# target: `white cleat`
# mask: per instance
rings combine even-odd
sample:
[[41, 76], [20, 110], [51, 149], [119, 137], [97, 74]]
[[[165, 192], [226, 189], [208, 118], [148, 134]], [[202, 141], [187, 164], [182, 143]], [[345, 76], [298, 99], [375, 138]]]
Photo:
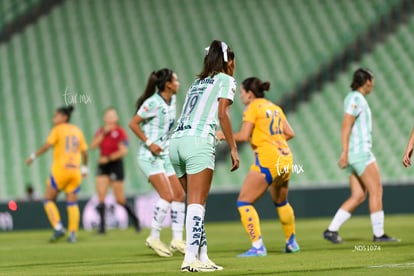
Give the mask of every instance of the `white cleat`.
[[159, 256], [164, 257], [171, 257], [172, 255], [172, 253], [164, 243], [159, 239], [153, 239], [151, 236], [147, 238], [145, 243], [147, 247], [148, 247], [154, 250]]
[[203, 263], [200, 262], [200, 264], [204, 266], [204, 267], [208, 267], [214, 270], [218, 270], [219, 271], [223, 270], [223, 267], [215, 264], [214, 262], [209, 259], [207, 262]]
[[185, 254], [186, 242], [183, 240], [172, 240], [169, 247], [170, 251], [173, 252], [177, 251], [183, 254]]

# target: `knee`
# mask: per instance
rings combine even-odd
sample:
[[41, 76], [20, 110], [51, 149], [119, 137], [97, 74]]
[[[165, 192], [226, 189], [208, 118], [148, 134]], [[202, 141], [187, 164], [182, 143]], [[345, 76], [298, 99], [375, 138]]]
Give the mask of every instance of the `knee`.
[[359, 205], [363, 203], [366, 199], [366, 193], [360, 193], [356, 194], [352, 194], [351, 196], [351, 198], [355, 203], [355, 205]]

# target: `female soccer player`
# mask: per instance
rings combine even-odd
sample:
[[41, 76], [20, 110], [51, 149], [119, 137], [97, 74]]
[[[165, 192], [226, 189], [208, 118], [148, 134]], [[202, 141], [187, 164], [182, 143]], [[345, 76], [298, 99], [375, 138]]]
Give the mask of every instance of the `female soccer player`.
[[351, 195], [341, 206], [335, 215], [328, 228], [323, 234], [324, 238], [333, 243], [341, 243], [342, 239], [338, 233], [340, 227], [351, 217], [351, 213], [361, 204], [365, 201], [367, 191], [369, 194], [369, 205], [373, 234], [373, 242], [394, 242], [398, 240], [384, 234], [384, 215], [382, 203], [382, 188], [379, 171], [375, 157], [371, 151], [372, 141], [372, 121], [370, 108], [365, 96], [371, 93], [375, 83], [373, 73], [366, 69], [360, 68], [354, 72], [351, 87], [352, 91], [347, 95], [344, 101], [344, 114], [341, 133], [342, 151], [337, 165], [342, 169], [347, 169], [349, 176]]
[[77, 200], [77, 195], [80, 190], [80, 186], [82, 178], [87, 176], [87, 162], [88, 158], [87, 151], [87, 146], [82, 131], [76, 126], [69, 123], [74, 106], [59, 107], [54, 114], [53, 119], [54, 126], [51, 131], [44, 145], [26, 159], [25, 163], [29, 165], [38, 157], [53, 146], [53, 162], [50, 176], [47, 181], [47, 185], [45, 193], [44, 208], [48, 218], [54, 230], [53, 236], [49, 239], [52, 243], [65, 235], [65, 230], [61, 221], [59, 212], [55, 202], [56, 198], [60, 191], [64, 191], [66, 195], [68, 218], [68, 230], [70, 234], [68, 238], [68, 242], [73, 243], [77, 240], [76, 236], [79, 226], [80, 215]]
[[410, 166], [411, 166], [411, 158], [413, 150], [414, 142], [414, 127], [413, 129], [410, 136], [407, 146], [402, 159], [403, 164], [406, 168]]
[[105, 199], [109, 186], [112, 185], [113, 190], [116, 201], [119, 205], [123, 206], [132, 220], [135, 228], [138, 233], [140, 230], [140, 226], [139, 221], [134, 211], [128, 204], [125, 197], [123, 181], [124, 177], [124, 171], [123, 158], [127, 153], [128, 138], [126, 133], [123, 128], [119, 126], [118, 122], [119, 120], [118, 115], [115, 109], [111, 107], [105, 110], [103, 119], [104, 121], [104, 126], [98, 129], [91, 143], [91, 149], [100, 148], [100, 156], [98, 160], [98, 164], [96, 182], [96, 186], [99, 202], [97, 208], [100, 218], [100, 224], [98, 233], [103, 234], [106, 232], [105, 223]]
[[[288, 187], [291, 174], [293, 158], [287, 142], [294, 137], [294, 132], [287, 120], [282, 109], [270, 101], [264, 98], [264, 92], [269, 90], [270, 82], [262, 82], [259, 78], [251, 77], [242, 81], [240, 97], [246, 107], [243, 114], [243, 123], [240, 131], [234, 134], [235, 140], [242, 142], [250, 140], [255, 159], [245, 179], [238, 197], [237, 204], [242, 223], [252, 243], [252, 247], [244, 253], [237, 256], [244, 257], [266, 256], [267, 252], [262, 238], [259, 217], [253, 204], [268, 190], [269, 190], [285, 234], [286, 243], [284, 253], [294, 253], [300, 250], [295, 238], [295, 223], [294, 212], [288, 201]], [[218, 132], [219, 139], [224, 137]]]
[[[151, 225], [151, 231], [150, 235], [146, 240], [146, 245], [151, 248], [161, 257], [172, 257], [172, 251], [176, 250], [184, 254], [185, 250], [185, 243], [182, 238], [184, 225], [185, 211], [185, 203], [184, 205], [185, 194], [172, 166], [169, 157], [169, 142], [170, 134], [176, 118], [176, 96], [179, 86], [177, 75], [171, 69], [163, 69], [150, 73], [144, 93], [136, 102], [137, 111], [129, 124], [130, 128], [142, 142], [139, 147], [137, 157], [139, 167], [158, 193], [160, 197], [154, 208], [154, 213]], [[171, 208], [172, 230], [172, 238], [169, 248], [160, 240], [160, 233], [164, 219], [169, 208]]]
[[216, 40], [206, 49], [207, 53], [204, 59], [204, 68], [190, 87], [187, 93], [183, 109], [176, 128], [171, 139], [170, 156], [176, 173], [187, 192], [186, 241], [185, 257], [180, 271], [191, 272], [220, 270], [224, 268], [216, 265], [208, 258], [206, 236], [204, 226], [205, 203], [210, 189], [214, 167], [217, 118], [231, 149], [232, 164], [231, 171], [236, 170], [239, 166], [239, 160], [236, 145], [233, 137], [231, 123], [228, 113], [229, 106], [232, 104], [236, 88], [235, 81], [233, 75], [235, 68], [234, 52], [223, 42]]

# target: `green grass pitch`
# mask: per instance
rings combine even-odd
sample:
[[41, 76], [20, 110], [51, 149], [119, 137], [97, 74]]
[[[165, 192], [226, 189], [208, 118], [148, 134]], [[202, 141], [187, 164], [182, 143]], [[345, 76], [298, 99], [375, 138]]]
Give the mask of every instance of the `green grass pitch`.
[[[342, 228], [340, 233], [344, 240], [343, 244], [335, 245], [323, 240], [322, 233], [329, 223], [330, 218], [314, 219], [297, 219], [297, 239], [302, 251], [295, 254], [283, 254], [284, 239], [279, 222], [275, 220], [262, 221], [262, 233], [268, 252], [267, 257], [245, 258], [237, 258], [236, 255], [248, 249], [250, 245], [248, 238], [239, 222], [217, 223], [206, 222], [207, 238], [210, 258], [218, 264], [224, 266], [224, 270], [212, 273], [219, 275], [385, 275], [414, 275], [414, 215], [386, 215], [385, 222], [386, 233], [401, 239], [400, 243], [373, 244], [371, 227], [369, 216], [352, 217]], [[160, 258], [143, 244], [149, 232], [148, 228], [137, 234], [131, 228], [126, 230], [110, 230], [104, 237], [91, 232], [80, 231], [78, 243], [69, 245], [64, 239], [52, 245], [47, 242], [52, 230], [30, 231], [0, 232], [0, 275], [181, 275], [180, 268], [183, 256], [176, 253], [172, 258]], [[162, 239], [168, 243], [171, 235], [170, 229], [163, 229]]]

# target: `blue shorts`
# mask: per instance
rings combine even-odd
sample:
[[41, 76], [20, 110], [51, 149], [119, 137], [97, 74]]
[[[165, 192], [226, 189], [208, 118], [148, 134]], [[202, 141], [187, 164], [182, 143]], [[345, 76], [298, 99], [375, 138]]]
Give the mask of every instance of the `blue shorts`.
[[146, 178], [148, 178], [152, 175], [161, 174], [165, 174], [169, 176], [176, 174], [172, 166], [168, 155], [162, 155], [160, 156], [154, 156], [150, 158], [146, 157], [146, 158], [139, 157], [141, 156], [137, 156], [138, 165], [141, 170], [144, 174]]
[[196, 174], [208, 168], [214, 170], [215, 164], [215, 137], [210, 134], [207, 138], [203, 138], [194, 136], [190, 136], [174, 138], [170, 139], [170, 159], [177, 176], [180, 178], [186, 174]]
[[363, 174], [367, 166], [372, 163], [376, 161], [376, 159], [373, 153], [371, 152], [362, 152], [364, 153], [354, 154], [348, 154], [348, 161], [347, 172], [350, 174], [356, 173], [359, 178]]

